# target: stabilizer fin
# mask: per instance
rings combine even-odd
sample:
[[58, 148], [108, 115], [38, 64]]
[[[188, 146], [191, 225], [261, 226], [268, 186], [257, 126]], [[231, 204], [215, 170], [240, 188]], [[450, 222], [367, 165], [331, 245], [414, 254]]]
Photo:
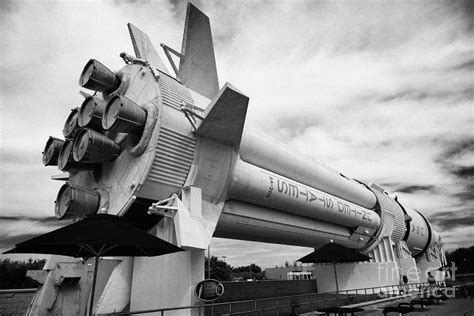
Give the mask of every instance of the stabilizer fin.
[[209, 18], [192, 4], [188, 2], [181, 54], [184, 56], [180, 61], [179, 70], [179, 76], [183, 83], [189, 88], [212, 100], [219, 91], [219, 87], [215, 57]]
[[129, 31], [130, 35], [134, 49], [136, 57], [142, 59], [146, 60], [152, 67], [157, 69], [167, 74], [169, 74], [163, 62], [159, 56], [155, 48], [146, 34], [131, 23], [127, 24]]
[[207, 108], [204, 113], [204, 119], [197, 129], [196, 133], [201, 136], [206, 137], [231, 145], [238, 150], [240, 146], [248, 105], [249, 98], [243, 94], [229, 83], [226, 83], [215, 98]]

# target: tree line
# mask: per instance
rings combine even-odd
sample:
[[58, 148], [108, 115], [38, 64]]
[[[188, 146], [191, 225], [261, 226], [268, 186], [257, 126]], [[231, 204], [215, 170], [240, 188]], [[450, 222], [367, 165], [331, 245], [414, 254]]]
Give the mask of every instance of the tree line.
[[[37, 260], [29, 259], [26, 261], [15, 261], [8, 259], [0, 260], [0, 289], [10, 289], [33, 288], [37, 287], [39, 283], [25, 276], [28, 270], [38, 270], [42, 269], [46, 261], [45, 259]], [[233, 267], [217, 257], [211, 255], [210, 266], [210, 278], [221, 281], [256, 280], [261, 280], [265, 278], [264, 273], [258, 265], [252, 264], [245, 266]], [[467, 248], [459, 248], [450, 252], [446, 252], [446, 257], [449, 266], [454, 261], [457, 268], [456, 274], [463, 274], [474, 273], [474, 246]], [[207, 257], [205, 263], [205, 279], [209, 276]], [[289, 262], [285, 262], [285, 266], [290, 266]]]
[[[260, 267], [254, 264], [248, 265], [247, 266], [233, 267], [217, 257], [211, 256], [210, 266], [211, 266], [210, 278], [222, 281], [232, 281], [253, 279], [254, 280], [261, 280], [265, 278], [264, 273]], [[450, 252], [446, 252], [446, 257], [448, 265], [455, 261], [457, 269], [455, 274], [463, 274], [474, 273], [474, 246], [467, 248], [459, 248]], [[205, 277], [209, 278], [208, 269], [208, 262], [206, 256], [205, 265]], [[287, 260], [283, 267], [297, 266], [296, 261], [291, 264]]]
[[446, 252], [446, 258], [449, 267], [453, 261], [456, 265], [456, 274], [465, 274], [474, 273], [474, 246], [467, 248], [459, 248], [451, 252]]
[[31, 258], [26, 261], [13, 261], [9, 259], [0, 260], [0, 289], [15, 289], [30, 288], [34, 288], [38, 287], [38, 283], [30, 278], [26, 277], [27, 270], [41, 270], [43, 267], [46, 261], [45, 259], [37, 260], [39, 259], [34, 260]]
[[210, 274], [209, 276], [208, 263], [208, 257], [205, 258], [205, 278], [209, 278], [214, 279], [221, 281], [240, 281], [252, 279], [253, 280], [260, 280], [264, 279], [264, 273], [261, 268], [257, 265], [252, 263], [252, 264], [245, 266], [233, 267], [228, 264], [224, 261], [215, 256], [211, 256], [210, 265]]

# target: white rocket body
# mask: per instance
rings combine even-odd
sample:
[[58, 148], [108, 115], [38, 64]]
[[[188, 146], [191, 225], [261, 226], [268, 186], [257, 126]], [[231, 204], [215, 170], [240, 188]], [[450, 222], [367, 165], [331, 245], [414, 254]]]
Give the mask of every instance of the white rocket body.
[[[167, 54], [177, 54], [181, 61], [175, 78], [169, 74], [146, 34], [129, 24], [136, 57], [121, 55], [128, 64], [116, 74], [98, 69], [100, 62], [89, 63], [81, 76], [80, 85], [103, 92], [95, 97], [96, 111], [89, 110], [90, 98], [79, 112], [79, 124], [92, 132], [74, 131], [74, 121], [67, 121], [68, 140], [63, 144], [58, 164], [69, 176], [61, 178], [67, 181], [56, 202], [56, 213], [59, 218], [77, 218], [98, 212], [123, 216], [145, 229], [153, 231], [182, 247], [200, 254], [188, 257], [188, 266], [196, 267], [212, 236], [219, 237], [317, 248], [331, 241], [370, 255], [376, 261], [392, 260], [410, 267], [427, 253], [438, 264], [443, 261], [442, 242], [422, 214], [389, 197], [383, 189], [375, 184], [364, 184], [346, 177], [338, 172], [299, 154], [287, 146], [244, 127], [249, 98], [228, 83], [219, 89], [209, 22], [204, 14], [189, 4], [181, 55], [163, 45]], [[147, 282], [146, 273], [141, 278], [137, 266], [153, 267], [136, 259], [133, 280], [120, 285], [129, 288], [128, 294], [134, 302], [134, 288], [139, 298], [147, 285], [140, 286], [137, 280]], [[53, 161], [55, 150], [48, 140], [44, 161]], [[119, 269], [131, 279], [131, 263]], [[106, 286], [104, 295], [114, 297], [111, 292], [114, 284]], [[95, 117], [100, 124], [87, 123]], [[110, 308], [118, 305], [102, 303]], [[89, 87], [86, 78], [94, 82]]]

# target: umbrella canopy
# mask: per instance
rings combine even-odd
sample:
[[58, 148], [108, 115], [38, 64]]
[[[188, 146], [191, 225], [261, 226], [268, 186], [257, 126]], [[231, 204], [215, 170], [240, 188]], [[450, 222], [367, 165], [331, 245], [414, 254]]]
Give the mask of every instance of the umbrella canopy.
[[354, 262], [369, 261], [372, 257], [362, 254], [338, 244], [334, 243], [329, 243], [324, 246], [305, 256], [297, 260], [303, 263], [329, 263]]
[[91, 300], [89, 310], [89, 315], [92, 315], [94, 294], [99, 260], [99, 257], [106, 256], [157, 256], [185, 250], [150, 234], [134, 226], [118, 216], [106, 214], [93, 214], [80, 221], [20, 243], [15, 248], [3, 253], [29, 253], [52, 254], [76, 257], [95, 257], [95, 265], [91, 295]]
[[[332, 263], [334, 267], [334, 272], [336, 288], [336, 293], [339, 293], [338, 284], [337, 274], [336, 267], [336, 263], [347, 263], [354, 262], [369, 261], [371, 257], [359, 253], [351, 249], [345, 247], [341, 245], [334, 243], [329, 243], [324, 246], [305, 256], [297, 260], [303, 263]], [[337, 300], [337, 304], [339, 304], [339, 300]]]
[[89, 216], [82, 220], [72, 224], [20, 243], [14, 248], [4, 253], [30, 253], [53, 254], [75, 257], [127, 256], [156, 256], [184, 250], [172, 244], [158, 238], [136, 227], [120, 217], [114, 215], [104, 214], [95, 214]]

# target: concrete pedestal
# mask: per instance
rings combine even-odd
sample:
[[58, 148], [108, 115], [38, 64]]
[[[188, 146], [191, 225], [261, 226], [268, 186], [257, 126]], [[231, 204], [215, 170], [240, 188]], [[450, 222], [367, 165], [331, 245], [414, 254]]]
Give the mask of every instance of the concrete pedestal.
[[402, 258], [398, 259], [400, 274], [402, 277], [405, 276], [407, 277], [408, 283], [417, 283], [421, 282], [420, 277], [420, 271], [419, 271], [414, 258], [410, 257], [405, 257], [407, 258]]
[[[135, 257], [134, 262], [131, 294], [130, 311], [134, 311], [173, 307], [194, 305], [197, 301], [193, 294], [194, 287], [200, 281], [204, 279], [204, 262], [205, 250], [197, 249], [186, 249], [186, 251], [172, 254], [155, 257]], [[174, 237], [169, 221], [170, 219], [165, 218], [156, 226], [156, 234], [158, 237], [171, 242]], [[165, 313], [168, 315], [198, 315], [198, 309], [187, 309], [179, 311]], [[150, 313], [149, 315], [160, 315], [160, 313]]]
[[[386, 286], [399, 284], [399, 276], [396, 263], [394, 262], [386, 262], [382, 263], [346, 263], [336, 264], [339, 291], [362, 288]], [[322, 265], [317, 265], [314, 273], [317, 280], [319, 292], [331, 292], [336, 291], [336, 285], [334, 273], [334, 264], [320, 264]]]
[[437, 281], [443, 281], [444, 279], [444, 272], [440, 271], [438, 271], [438, 268], [442, 265], [437, 261], [428, 261], [424, 255], [420, 258], [417, 258], [416, 262], [418, 267], [420, 270], [420, 281], [423, 282], [427, 282], [427, 276], [428, 272], [431, 272]]

